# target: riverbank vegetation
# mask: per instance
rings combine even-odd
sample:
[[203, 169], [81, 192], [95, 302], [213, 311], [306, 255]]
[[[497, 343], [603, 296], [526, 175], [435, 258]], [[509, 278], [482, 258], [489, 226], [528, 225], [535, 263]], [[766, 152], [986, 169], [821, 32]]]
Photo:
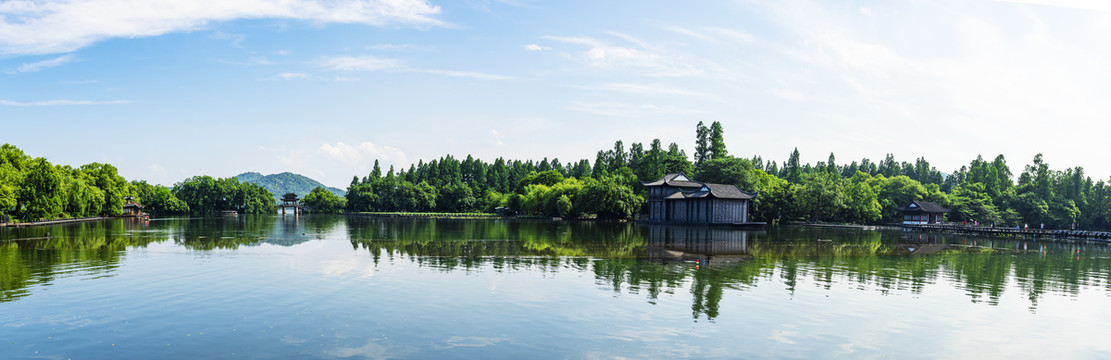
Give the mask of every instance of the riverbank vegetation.
[[131, 194], [130, 186], [113, 165], [92, 163], [75, 168], [67, 165], [55, 165], [41, 157], [33, 158], [14, 146], [5, 144], [0, 146], [0, 217], [7, 216], [26, 221], [32, 220], [115, 215], [122, 213], [125, 198]]
[[[384, 171], [376, 160], [370, 175], [353, 177], [343, 198], [319, 186], [303, 198], [304, 204], [314, 212], [434, 212], [441, 213], [494, 212], [498, 208], [525, 216], [631, 219], [645, 210], [646, 189], [639, 182], [656, 180], [668, 173], [681, 172], [703, 182], [733, 184], [745, 191], [759, 192], [751, 211], [752, 220], [773, 223], [797, 221], [873, 224], [899, 222], [897, 208], [917, 200], [931, 201], [953, 210], [947, 220], [1003, 225], [1042, 224], [1049, 228], [1111, 229], [1111, 191], [1107, 182], [1086, 176], [1082, 167], [1053, 171], [1040, 153], [1016, 175], [1002, 154], [986, 161], [981, 155], [946, 176], [921, 157], [912, 162], [898, 162], [891, 153], [878, 162], [867, 158], [840, 164], [832, 152], [827, 160], [811, 164], [801, 163], [797, 148], [782, 162], [732, 155], [726, 150], [723, 126], [716, 122], [707, 127], [701, 122], [694, 129], [695, 150], [690, 158], [675, 142], [665, 146], [657, 139], [645, 144], [616, 141], [612, 149], [598, 151], [594, 161], [562, 162], [558, 159], [518, 160], [499, 158], [490, 163], [468, 155], [463, 161], [449, 155], [428, 162], [420, 161], [406, 169]], [[7, 143], [0, 148], [0, 212], [27, 220], [120, 214], [126, 196], [135, 196], [152, 214], [207, 214], [233, 209], [241, 213], [274, 213], [273, 194], [261, 187], [232, 178], [192, 177], [169, 188], [140, 181], [126, 182], [111, 165], [94, 163], [75, 168], [51, 164], [43, 158], [33, 158]]]
[[239, 182], [236, 178], [216, 179], [206, 176], [193, 177], [171, 187], [149, 184], [145, 181], [128, 181], [118, 174], [117, 168], [110, 164], [92, 163], [75, 168], [68, 165], [55, 165], [41, 157], [33, 158], [11, 144], [2, 144], [0, 148], [0, 220], [7, 216], [19, 221], [47, 220], [81, 217], [121, 215], [128, 196], [144, 205], [144, 211], [157, 215], [190, 214], [198, 215], [215, 213], [224, 210], [236, 210], [242, 213], [272, 213], [276, 211], [273, 195], [260, 186]]
[[557, 159], [534, 161], [508, 160], [501, 157], [490, 163], [468, 156], [462, 162], [450, 155], [428, 162], [422, 162], [396, 172], [392, 167], [384, 174], [377, 161], [370, 175], [354, 178], [348, 188], [345, 211], [491, 212], [499, 206], [526, 215], [577, 217], [587, 215], [627, 219], [645, 211], [646, 191], [639, 182], [653, 181], [670, 172], [684, 172], [698, 181], [738, 185], [742, 190], [759, 192], [752, 210], [752, 220], [773, 223], [796, 221], [871, 224], [900, 222], [896, 209], [913, 201], [930, 201], [953, 210], [947, 220], [1014, 226], [1020, 224], [1044, 224], [1048, 228], [1111, 229], [1111, 192], [1106, 181], [1086, 177], [1082, 167], [1052, 171], [1040, 153], [1016, 177], [1002, 154], [989, 161], [980, 156], [946, 176], [924, 158], [902, 163], [889, 154], [877, 162], [867, 158], [840, 164], [832, 152], [826, 161], [813, 164], [801, 163], [797, 148], [783, 162], [767, 161], [757, 155], [747, 158], [730, 155], [726, 148], [722, 125], [716, 122], [707, 127], [701, 122], [695, 128], [695, 150], [690, 159], [674, 142], [665, 148], [658, 139], [647, 144], [616, 141], [613, 148], [599, 151], [593, 162], [586, 159], [564, 163]]

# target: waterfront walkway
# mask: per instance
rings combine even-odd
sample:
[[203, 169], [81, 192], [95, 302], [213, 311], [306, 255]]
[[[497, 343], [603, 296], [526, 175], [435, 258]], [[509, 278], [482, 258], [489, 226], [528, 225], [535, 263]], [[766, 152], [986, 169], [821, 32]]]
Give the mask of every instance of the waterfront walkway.
[[1111, 232], [1078, 230], [1063, 230], [1029, 229], [1000, 227], [972, 226], [953, 224], [937, 224], [923, 225], [903, 224], [904, 230], [909, 231], [937, 232], [972, 235], [1002, 237], [1021, 237], [1044, 238], [1052, 238], [1106, 242], [1111, 242]]

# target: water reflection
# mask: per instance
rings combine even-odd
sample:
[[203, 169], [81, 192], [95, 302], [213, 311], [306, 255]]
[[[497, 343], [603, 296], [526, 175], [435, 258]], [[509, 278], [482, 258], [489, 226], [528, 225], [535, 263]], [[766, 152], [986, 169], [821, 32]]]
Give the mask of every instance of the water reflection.
[[235, 250], [269, 244], [290, 248], [311, 241], [347, 241], [356, 252], [369, 252], [377, 269], [388, 265], [379, 261], [410, 260], [423, 267], [444, 271], [473, 270], [552, 272], [583, 272], [591, 274], [596, 284], [617, 293], [641, 296], [654, 305], [662, 295], [689, 292], [692, 318], [713, 320], [720, 315], [721, 302], [728, 292], [746, 292], [758, 286], [776, 284], [794, 298], [801, 283], [816, 284], [818, 291], [832, 292], [836, 284], [847, 284], [858, 290], [919, 295], [932, 286], [956, 287], [973, 302], [996, 306], [1004, 294], [1018, 291], [1033, 312], [1047, 295], [1075, 296], [1088, 289], [1111, 293], [1111, 247], [1102, 244], [1041, 242], [1030, 239], [995, 239], [889, 231], [868, 231], [795, 227], [773, 227], [761, 230], [645, 225], [625, 223], [474, 220], [399, 219], [329, 216], [242, 216], [225, 218], [163, 219], [147, 222], [120, 220], [0, 231], [0, 303], [18, 300], [64, 276], [90, 277], [112, 276], [126, 259], [128, 249], [164, 242], [193, 251]]
[[158, 240], [138, 230], [143, 226], [137, 221], [112, 221], [108, 222], [90, 222], [40, 228], [6, 229], [0, 238], [0, 302], [8, 302], [30, 295], [28, 288], [38, 285], [49, 285], [59, 278], [72, 276], [89, 277], [111, 276], [113, 270], [117, 268], [128, 247], [144, 246]]

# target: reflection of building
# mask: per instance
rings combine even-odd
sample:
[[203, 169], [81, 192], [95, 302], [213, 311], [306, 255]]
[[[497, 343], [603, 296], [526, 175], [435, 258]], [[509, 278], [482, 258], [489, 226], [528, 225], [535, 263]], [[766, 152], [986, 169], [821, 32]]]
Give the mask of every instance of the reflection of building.
[[132, 197], [129, 196], [125, 198], [125, 203], [122, 209], [121, 216], [132, 216], [136, 217], [141, 215], [141, 211], [143, 206], [139, 203]]
[[647, 246], [650, 258], [676, 259], [716, 259], [720, 260], [741, 258], [748, 256], [748, 238], [750, 231], [719, 228], [688, 226], [672, 226], [650, 225], [647, 230], [648, 237]]
[[903, 224], [939, 224], [943, 222], [944, 218], [944, 213], [947, 213], [951, 210], [943, 208], [935, 203], [923, 201], [914, 201], [904, 207], [898, 208], [896, 210], [903, 212]]
[[643, 183], [649, 192], [648, 201], [649, 221], [669, 223], [708, 224], [748, 224], [750, 204], [757, 194], [744, 192], [734, 185], [705, 183], [691, 180], [682, 173], [671, 173], [656, 181]]

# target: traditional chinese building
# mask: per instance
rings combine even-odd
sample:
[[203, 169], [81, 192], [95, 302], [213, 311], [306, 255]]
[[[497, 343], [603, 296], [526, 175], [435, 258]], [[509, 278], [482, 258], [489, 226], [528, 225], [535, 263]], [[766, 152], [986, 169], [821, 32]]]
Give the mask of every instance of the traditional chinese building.
[[286, 208], [292, 208], [294, 214], [300, 214], [301, 210], [301, 206], [299, 203], [299, 199], [296, 194], [291, 192], [283, 195], [282, 202], [280, 206], [282, 215], [286, 214]]
[[134, 199], [134, 197], [129, 196], [125, 198], [125, 203], [122, 209], [121, 216], [138, 216], [142, 215], [142, 210], [143, 206]]
[[692, 180], [682, 173], [671, 173], [656, 181], [642, 183], [648, 190], [648, 203], [649, 221], [665, 223], [706, 224], [749, 224], [749, 212], [756, 193], [744, 192], [734, 185], [705, 183]]
[[895, 209], [903, 213], [903, 224], [941, 224], [944, 220], [944, 214], [951, 210], [943, 208], [935, 203], [923, 201], [914, 201], [904, 207]]

